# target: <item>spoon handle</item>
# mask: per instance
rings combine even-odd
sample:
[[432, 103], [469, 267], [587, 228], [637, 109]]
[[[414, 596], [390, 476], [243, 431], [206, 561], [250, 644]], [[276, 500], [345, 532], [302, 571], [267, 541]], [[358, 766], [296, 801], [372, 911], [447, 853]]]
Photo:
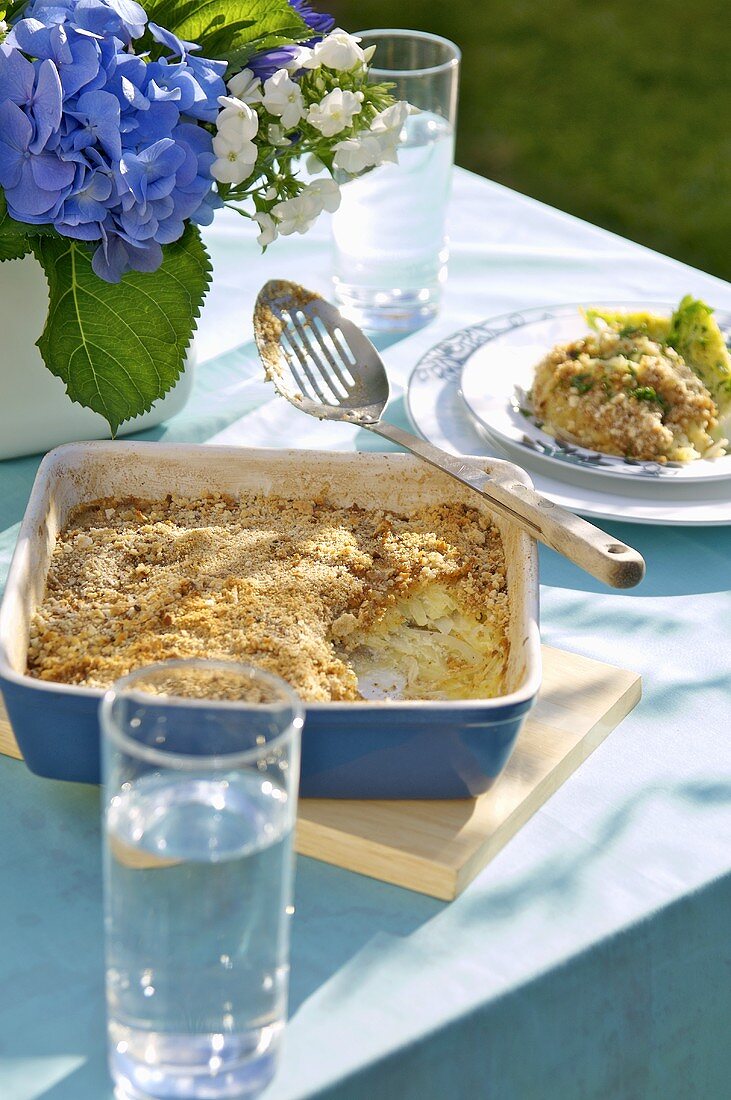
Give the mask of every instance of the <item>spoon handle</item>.
[[638, 552], [613, 538], [599, 528], [556, 504], [519, 482], [508, 479], [496, 479], [473, 464], [449, 453], [414, 435], [383, 420], [360, 425], [405, 448], [489, 500], [495, 510], [513, 521], [528, 533], [603, 582], [615, 588], [631, 588], [641, 581], [645, 572], [645, 561]]

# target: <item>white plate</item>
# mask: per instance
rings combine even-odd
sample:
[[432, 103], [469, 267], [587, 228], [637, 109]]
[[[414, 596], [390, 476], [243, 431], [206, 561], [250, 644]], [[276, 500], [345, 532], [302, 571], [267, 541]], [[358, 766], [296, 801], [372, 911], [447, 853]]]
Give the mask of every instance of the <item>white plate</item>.
[[[609, 477], [654, 482], [663, 493], [671, 483], [710, 481], [731, 478], [731, 455], [685, 463], [642, 461], [597, 452], [559, 440], [542, 430], [541, 423], [534, 418], [526, 395], [532, 386], [535, 366], [553, 346], [580, 338], [589, 331], [577, 304], [528, 311], [498, 319], [491, 326], [494, 332], [464, 363], [461, 378], [462, 395], [473, 416], [495, 442], [515, 456], [531, 454], [534, 464], [540, 464], [549, 475], [566, 478], [564, 467], [582, 469], [603, 480]], [[623, 303], [603, 307], [631, 311], [646, 309], [669, 315], [675, 307], [666, 303]], [[716, 313], [722, 328], [731, 324], [731, 315]]]
[[[535, 471], [533, 478], [536, 488], [554, 501], [572, 510], [591, 517], [641, 523], [698, 526], [731, 525], [731, 487], [728, 481], [712, 482], [672, 483], [658, 496], [655, 480], [598, 480], [592, 473], [566, 465], [561, 467], [570, 482], [546, 474], [545, 464], [536, 463], [534, 454], [526, 449], [520, 464]], [[407, 409], [414, 428], [425, 438], [454, 454], [495, 455], [499, 450], [478, 428], [460, 394], [460, 380], [464, 364], [479, 349], [505, 328], [520, 326], [535, 313], [545, 316], [550, 310], [511, 313], [465, 328], [446, 339], [426, 353], [412, 372], [407, 391]]]

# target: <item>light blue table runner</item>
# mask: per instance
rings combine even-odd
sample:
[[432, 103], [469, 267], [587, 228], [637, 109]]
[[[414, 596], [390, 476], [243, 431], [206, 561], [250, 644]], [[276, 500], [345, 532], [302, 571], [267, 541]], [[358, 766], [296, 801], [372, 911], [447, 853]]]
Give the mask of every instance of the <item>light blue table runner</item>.
[[[284, 1062], [266, 1100], [488, 1097], [492, 1100], [726, 1097], [731, 1073], [728, 1036], [731, 890], [731, 686], [729, 651], [731, 528], [674, 529], [610, 523], [604, 525], [646, 555], [649, 577], [632, 593], [611, 593], [550, 551], [541, 551], [543, 640], [642, 672], [644, 701], [460, 897], [450, 906], [309, 860], [299, 859], [292, 967], [292, 1013]], [[35, 778], [22, 765], [0, 758], [0, 1099], [105, 1100], [111, 1095], [105, 1069], [97, 792]], [[401, 395], [413, 363], [423, 351], [454, 329], [508, 309], [593, 298], [675, 298], [688, 291], [731, 309], [731, 290], [725, 284], [461, 171], [457, 174], [451, 220], [453, 256], [443, 313], [427, 330], [384, 349], [395, 398], [390, 416], [405, 424]], [[185, 413], [146, 437], [275, 446], [377, 449], [380, 441], [348, 426], [321, 425], [302, 417], [263, 386], [250, 342], [250, 314], [255, 292], [264, 279], [282, 274], [327, 292], [325, 230], [274, 246], [262, 259], [238, 218], [209, 233], [217, 280], [202, 321], [196, 391]], [[0, 568], [4, 574], [38, 459], [0, 463]]]

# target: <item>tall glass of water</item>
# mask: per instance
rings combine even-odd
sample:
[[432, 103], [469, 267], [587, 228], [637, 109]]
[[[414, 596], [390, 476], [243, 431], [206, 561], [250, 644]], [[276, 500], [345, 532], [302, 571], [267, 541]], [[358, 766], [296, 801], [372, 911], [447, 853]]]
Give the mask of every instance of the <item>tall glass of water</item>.
[[412, 30], [378, 30], [360, 32], [361, 48], [376, 47], [370, 74], [371, 81], [393, 83], [392, 95], [418, 109], [407, 118], [401, 136], [397, 164], [385, 164], [343, 184], [341, 204], [333, 219], [334, 274], [335, 296], [341, 310], [362, 326], [373, 330], [411, 331], [427, 322], [438, 310], [441, 290], [447, 274], [448, 247], [444, 228], [453, 164], [460, 56], [459, 48], [445, 38]]
[[273, 1075], [287, 1010], [289, 927], [292, 911], [292, 838], [297, 800], [302, 709], [294, 692], [281, 679], [244, 664], [186, 659], [151, 665], [121, 679], [106, 693], [101, 708], [102, 731], [106, 952], [110, 1068], [120, 1097], [203, 1098], [207, 1100], [258, 1095]]

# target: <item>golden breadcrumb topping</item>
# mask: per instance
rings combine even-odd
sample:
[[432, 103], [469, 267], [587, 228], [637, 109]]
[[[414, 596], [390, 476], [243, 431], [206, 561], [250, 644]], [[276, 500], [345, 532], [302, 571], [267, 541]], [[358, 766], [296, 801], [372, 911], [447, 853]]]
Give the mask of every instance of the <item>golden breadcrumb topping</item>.
[[483, 512], [457, 503], [423, 507], [408, 517], [384, 511], [337, 507], [324, 500], [289, 500], [274, 496], [242, 495], [238, 500], [217, 494], [193, 501], [170, 495], [163, 501], [105, 498], [74, 509], [54, 548], [44, 597], [31, 625], [27, 672], [41, 679], [101, 688], [140, 666], [170, 658], [206, 657], [250, 661], [285, 678], [306, 701], [351, 700], [360, 698], [356, 674], [347, 655], [363, 643], [363, 635], [409, 594], [432, 584], [448, 586], [459, 606], [477, 622], [492, 622], [507, 654], [508, 609], [503, 548], [498, 531]]
[[708, 390], [676, 351], [635, 333], [626, 337], [608, 330], [554, 348], [537, 366], [531, 395], [535, 415], [544, 422], [544, 429], [554, 436], [604, 453], [657, 462], [688, 461], [712, 453], [718, 410]]

